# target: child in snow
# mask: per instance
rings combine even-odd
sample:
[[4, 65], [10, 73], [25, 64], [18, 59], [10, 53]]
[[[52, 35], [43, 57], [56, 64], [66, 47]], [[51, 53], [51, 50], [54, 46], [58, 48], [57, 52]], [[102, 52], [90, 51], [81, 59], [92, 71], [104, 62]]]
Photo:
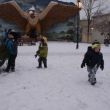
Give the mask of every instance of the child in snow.
[[47, 60], [48, 48], [47, 41], [46, 37], [42, 37], [40, 40], [40, 42], [38, 50], [36, 53], [35, 57], [37, 57], [37, 54], [39, 56], [38, 60], [38, 64], [39, 64], [37, 68], [42, 68], [42, 62], [44, 64], [44, 68], [47, 68]]
[[99, 66], [102, 71], [104, 68], [104, 64], [103, 55], [100, 51], [101, 46], [100, 43], [95, 43], [93, 44], [92, 44], [91, 48], [89, 45], [88, 50], [87, 52], [86, 52], [83, 60], [81, 66], [81, 68], [85, 67], [85, 63], [87, 66], [87, 70], [89, 74], [88, 75], [88, 79], [89, 77], [88, 81], [93, 85], [96, 83], [96, 79], [95, 75], [98, 69]]
[[17, 40], [13, 37], [15, 37], [13, 32], [10, 31], [8, 34], [8, 36], [5, 42], [6, 48], [7, 46], [8, 56], [8, 63], [7, 68], [3, 71], [8, 72], [11, 70], [13, 73], [15, 70], [15, 62], [17, 55], [17, 46], [18, 48], [17, 44]]

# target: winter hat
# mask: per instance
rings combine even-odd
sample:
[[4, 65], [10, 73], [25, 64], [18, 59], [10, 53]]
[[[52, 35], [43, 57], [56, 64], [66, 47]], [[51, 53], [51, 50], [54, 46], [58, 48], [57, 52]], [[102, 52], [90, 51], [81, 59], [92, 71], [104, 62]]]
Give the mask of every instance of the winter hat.
[[96, 44], [100, 44], [101, 43], [97, 40], [94, 40], [92, 43], [92, 45]]
[[47, 38], [44, 36], [43, 37], [44, 41], [47, 45]]
[[99, 48], [101, 48], [101, 45], [99, 44], [93, 44], [92, 47], [92, 49]]

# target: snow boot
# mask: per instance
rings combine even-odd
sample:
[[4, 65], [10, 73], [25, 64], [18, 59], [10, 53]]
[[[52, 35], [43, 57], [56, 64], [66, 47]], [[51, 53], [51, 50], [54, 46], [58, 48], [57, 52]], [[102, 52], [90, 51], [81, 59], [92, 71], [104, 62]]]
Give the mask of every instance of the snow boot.
[[9, 69], [3, 69], [3, 72], [5, 72], [9, 73]]
[[42, 68], [42, 66], [41, 66], [36, 67], [39, 69], [40, 68]]
[[93, 78], [95, 79], [90, 80], [91, 85], [95, 85], [97, 81], [96, 82], [96, 78]]
[[11, 72], [15, 72], [15, 69], [11, 69]]

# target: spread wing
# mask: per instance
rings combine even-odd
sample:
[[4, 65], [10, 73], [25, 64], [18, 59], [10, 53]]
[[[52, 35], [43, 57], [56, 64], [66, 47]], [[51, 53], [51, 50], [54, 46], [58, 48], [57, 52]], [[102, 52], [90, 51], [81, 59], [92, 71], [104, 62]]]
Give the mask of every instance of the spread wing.
[[8, 2], [0, 4], [0, 19], [1, 19], [15, 23], [23, 29], [25, 29], [25, 27], [27, 23], [28, 22], [26, 18], [27, 16], [25, 12], [19, 7], [15, 1], [10, 1], [12, 2]]
[[57, 23], [64, 22], [65, 21], [76, 14], [80, 9], [75, 5], [67, 5], [55, 2], [50, 2], [48, 6], [46, 8], [39, 16], [40, 21], [41, 25], [41, 29], [45, 31], [46, 30], [47, 30], [53, 25]]

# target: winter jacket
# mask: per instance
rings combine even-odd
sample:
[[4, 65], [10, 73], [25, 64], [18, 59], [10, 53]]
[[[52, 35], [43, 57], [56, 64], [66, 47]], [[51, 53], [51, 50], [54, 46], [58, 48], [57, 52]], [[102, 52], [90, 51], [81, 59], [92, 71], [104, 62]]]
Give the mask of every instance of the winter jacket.
[[44, 44], [40, 43], [39, 48], [36, 54], [37, 54], [41, 57], [42, 57], [46, 58], [48, 54], [48, 48], [47, 44]]
[[7, 38], [5, 42], [6, 48], [7, 46], [8, 54], [9, 55], [17, 55], [17, 41], [16, 41], [12, 39]]
[[88, 47], [87, 53], [86, 51], [82, 64], [82, 67], [86, 65], [85, 64], [91, 68], [93, 68], [96, 64], [98, 68], [100, 66], [102, 70], [104, 67], [104, 63], [103, 56], [101, 52], [96, 53], [91, 47]]

